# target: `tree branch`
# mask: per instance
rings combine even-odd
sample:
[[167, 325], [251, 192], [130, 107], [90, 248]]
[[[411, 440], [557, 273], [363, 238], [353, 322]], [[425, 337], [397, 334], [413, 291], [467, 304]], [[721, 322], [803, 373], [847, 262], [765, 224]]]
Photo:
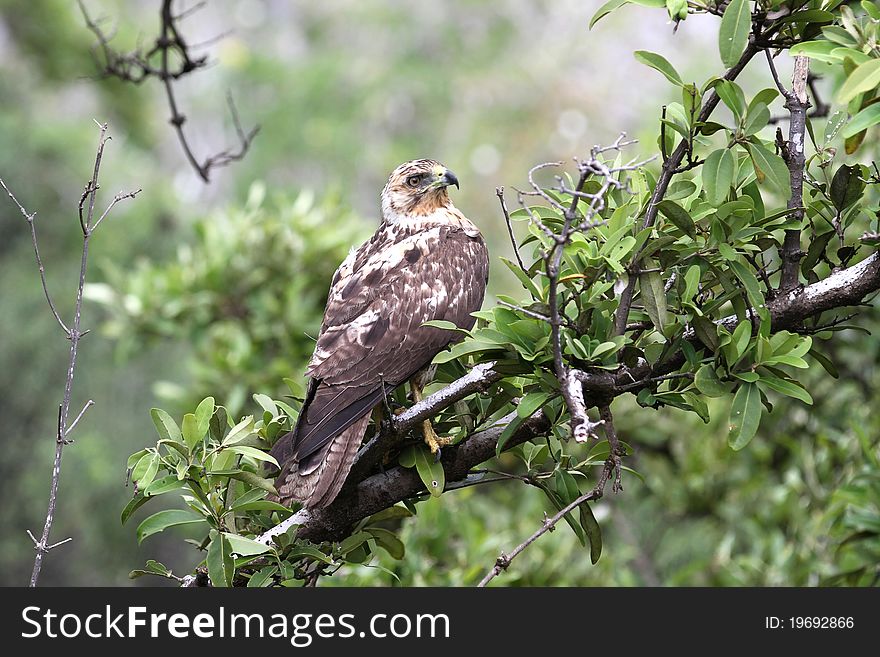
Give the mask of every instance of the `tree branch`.
[[[584, 503], [597, 500], [603, 496], [605, 485], [617, 468], [619, 480], [619, 468], [615, 464], [615, 459], [611, 455], [606, 461], [596, 486], [588, 492], [580, 496], [551, 517], [545, 518], [540, 528], [508, 554], [502, 553], [497, 559], [493, 567], [479, 583], [477, 587], [484, 587], [493, 579], [506, 570], [514, 559], [543, 535], [552, 529], [567, 514], [574, 510]], [[619, 457], [616, 462], [619, 464]]]
[[[803, 55], [795, 58], [792, 90], [788, 91], [780, 84], [772, 58], [768, 51], [767, 59], [776, 82], [786, 99], [785, 107], [790, 112], [789, 136], [784, 153], [789, 172], [791, 196], [787, 204], [793, 218], [798, 221], [802, 221], [804, 217], [803, 200], [803, 189], [805, 169], [805, 148], [807, 111], [810, 106], [807, 94], [807, 83], [809, 72], [809, 59]], [[801, 229], [785, 230], [781, 256], [782, 267], [779, 290], [785, 292], [798, 286], [800, 261], [803, 255], [800, 247]]]
[[[162, 81], [171, 115], [169, 121], [174, 128], [186, 159], [204, 182], [209, 182], [211, 170], [243, 159], [260, 129], [259, 124], [247, 132], [242, 128], [239, 116], [231, 95], [227, 93], [227, 101], [239, 144], [236, 149], [226, 149], [208, 157], [202, 162], [196, 157], [183, 128], [187, 118], [179, 109], [174, 87], [174, 82], [194, 71], [204, 68], [209, 63], [206, 56], [195, 57], [190, 53], [193, 46], [184, 39], [178, 27], [178, 22], [200, 7], [201, 3], [176, 15], [172, 11], [173, 0], [163, 0], [160, 12], [160, 33], [151, 49], [145, 53], [139, 49], [129, 53], [119, 53], [110, 46], [112, 36], [108, 37], [97, 23], [88, 14], [82, 0], [78, 0], [87, 27], [95, 35], [97, 42], [92, 51], [96, 54], [100, 50], [104, 62], [99, 62], [104, 76], [117, 78], [130, 83], [139, 84], [152, 77]], [[175, 68], [172, 64], [172, 54], [179, 63]], [[156, 57], [160, 58], [158, 67], [152, 62]]]
[[[660, 202], [664, 198], [670, 183], [678, 168], [690, 148], [683, 139], [662, 166], [661, 173], [647, 206], [643, 228], [651, 227], [655, 224]], [[615, 335], [621, 335], [625, 332], [638, 276], [638, 261], [642, 251], [641, 247], [633, 256], [630, 266], [627, 284], [621, 295], [615, 317]], [[722, 78], [726, 80], [734, 80], [759, 50], [752, 38], [739, 60]], [[718, 94], [713, 90], [705, 100], [697, 120], [699, 122], [706, 122], [720, 101]]]
[[[353, 469], [349, 481], [335, 502], [325, 509], [300, 512], [264, 535], [265, 540], [299, 525], [298, 536], [315, 541], [331, 540], [344, 536], [352, 524], [400, 501], [424, 491], [424, 486], [415, 471], [397, 466], [384, 472], [367, 476], [371, 468]], [[802, 323], [805, 319], [835, 308], [857, 305], [868, 295], [880, 290], [880, 254], [874, 253], [860, 263], [836, 272], [822, 281], [782, 294], [768, 303], [773, 330], [804, 331]], [[679, 352], [655, 366], [641, 359], [633, 367], [622, 367], [615, 372], [570, 370], [583, 387], [584, 394], [599, 399], [612, 399], [678, 375], [672, 374], [685, 363], [683, 352]], [[397, 418], [397, 430], [402, 431], [450, 406], [456, 401], [503, 377], [490, 363], [475, 367], [469, 374], [430, 396]], [[514, 414], [510, 414], [489, 429], [474, 434], [457, 445], [444, 449], [442, 460], [448, 482], [464, 479], [474, 467], [494, 456], [497, 441]], [[517, 429], [505, 445], [506, 450], [545, 434], [551, 428], [547, 419], [540, 411]], [[359, 459], [383, 448], [371, 441], [360, 450]], [[683, 337], [698, 348], [703, 347], [692, 330]], [[739, 319], [732, 316], [719, 322], [732, 330]]]
[[90, 239], [97, 225], [104, 219], [115, 204], [124, 198], [133, 198], [138, 192], [134, 192], [118, 195], [98, 221], [94, 220], [95, 197], [99, 188], [98, 180], [105, 144], [109, 140], [107, 124], [98, 124], [100, 131], [92, 177], [86, 185], [78, 206], [78, 213], [83, 239], [79, 277], [72, 323], [69, 328], [62, 320], [48, 293], [43, 265], [39, 253], [34, 225], [35, 213], [28, 214], [0, 179], [2, 185], [29, 223], [43, 289], [55, 319], [66, 332], [70, 345], [67, 371], [62, 401], [58, 408], [55, 449], [47, 512], [43, 530], [39, 540], [28, 530], [29, 535], [34, 543], [36, 554], [30, 582], [30, 587], [35, 587], [38, 582], [44, 557], [50, 550], [71, 540], [71, 537], [50, 545], [49, 538], [55, 515], [60, 478], [63, 449], [70, 441], [68, 437], [79, 422], [88, 408], [94, 404], [93, 400], [88, 401], [72, 423], [68, 424], [74, 376], [80, 339], [87, 333], [80, 330], [83, 296], [87, 267]]

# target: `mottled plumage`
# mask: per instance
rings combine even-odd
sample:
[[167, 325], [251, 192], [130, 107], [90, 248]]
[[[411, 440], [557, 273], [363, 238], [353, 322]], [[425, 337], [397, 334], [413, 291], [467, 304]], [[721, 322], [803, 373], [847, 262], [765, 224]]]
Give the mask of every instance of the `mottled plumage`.
[[364, 435], [372, 408], [382, 401], [383, 396], [424, 369], [438, 352], [461, 337], [455, 332], [422, 325], [428, 320], [446, 320], [468, 330], [475, 323], [470, 314], [481, 307], [488, 275], [488, 254], [480, 231], [451, 204], [446, 187], [459, 181], [444, 167], [431, 159], [405, 163], [393, 171], [382, 193], [383, 220], [375, 234], [342, 263], [334, 275], [316, 348], [306, 372], [311, 377], [306, 399], [295, 429], [278, 441], [271, 452], [283, 467], [276, 483], [282, 502], [299, 501], [312, 508], [327, 506], [334, 499], [345, 480]]

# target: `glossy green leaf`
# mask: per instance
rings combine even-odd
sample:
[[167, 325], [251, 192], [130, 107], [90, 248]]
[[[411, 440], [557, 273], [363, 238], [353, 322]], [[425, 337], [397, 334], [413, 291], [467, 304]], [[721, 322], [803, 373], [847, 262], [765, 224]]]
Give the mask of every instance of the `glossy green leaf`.
[[397, 560], [403, 559], [405, 555], [405, 547], [403, 542], [392, 532], [386, 529], [377, 527], [367, 527], [365, 531], [372, 535], [378, 545], [387, 551], [390, 556]]
[[849, 75], [837, 94], [836, 101], [841, 104], [845, 104], [860, 94], [869, 91], [874, 90], [880, 83], [880, 59], [873, 59], [860, 65]]
[[668, 322], [666, 297], [662, 278], [660, 272], [656, 271], [644, 272], [639, 275], [639, 283], [642, 296], [642, 300], [646, 311], [655, 327], [662, 333], [664, 327]]
[[694, 384], [699, 391], [706, 396], [715, 398], [722, 397], [730, 392], [732, 385], [721, 381], [718, 376], [713, 365], [709, 364], [703, 364], [695, 375]]
[[224, 532], [223, 535], [228, 542], [229, 542], [231, 553], [241, 556], [250, 556], [264, 553], [273, 550], [270, 546], [256, 541], [252, 539], [235, 534]]
[[758, 385], [754, 383], [743, 383], [735, 395], [730, 410], [728, 440], [730, 447], [735, 450], [739, 450], [745, 447], [752, 439], [756, 433], [761, 420], [762, 408]]
[[729, 68], [735, 65], [743, 53], [748, 42], [749, 33], [751, 28], [751, 9], [749, 0], [731, 0], [722, 17], [719, 32], [719, 50], [722, 62]]
[[762, 374], [760, 378], [760, 383], [765, 386], [779, 393], [799, 400], [809, 405], [813, 405], [813, 400], [809, 392], [802, 387], [798, 382], [787, 380], [767, 374]]
[[841, 165], [835, 173], [830, 186], [830, 197], [832, 202], [839, 214], [854, 204], [861, 196], [865, 188], [865, 184], [861, 179], [861, 169], [857, 166]]
[[[182, 427], [182, 432], [183, 438], [188, 448], [192, 450], [198, 445], [205, 436], [200, 430], [199, 422], [194, 414], [189, 413], [183, 416]], [[207, 425], [204, 430], [207, 432]]]
[[679, 86], [683, 86], [682, 79], [674, 67], [661, 55], [649, 51], [639, 50], [634, 52], [635, 59], [640, 62], [656, 70], [665, 76], [671, 82]]
[[177, 424], [169, 414], [163, 410], [158, 408], [153, 408], [151, 411], [151, 417], [156, 428], [161, 438], [168, 439], [178, 442], [183, 442], [181, 431]]
[[696, 228], [693, 220], [690, 216], [687, 211], [674, 201], [666, 199], [658, 203], [658, 210], [678, 228], [687, 235], [692, 238], [696, 238]]
[[223, 534], [218, 534], [212, 531], [213, 538], [208, 547], [206, 562], [208, 573], [212, 586], [219, 588], [231, 587], [234, 571], [234, 563], [229, 542]]
[[730, 191], [731, 186], [734, 180], [735, 170], [735, 158], [728, 148], [714, 150], [706, 159], [702, 169], [702, 179], [703, 187], [706, 193], [706, 200], [713, 206], [717, 207], [724, 203]]
[[145, 539], [170, 527], [196, 524], [205, 522], [204, 518], [194, 516], [192, 512], [184, 510], [164, 510], [150, 516], [141, 522], [136, 531], [138, 542], [139, 544]]
[[249, 457], [259, 461], [271, 463], [277, 467], [281, 467], [280, 466], [276, 459], [267, 452], [254, 447], [239, 445], [232, 446], [226, 447], [224, 449], [234, 453]]
[[786, 200], [791, 197], [790, 176], [788, 168], [783, 159], [763, 146], [749, 143], [748, 148], [759, 184], [765, 184], [769, 186]]
[[542, 391], [536, 391], [528, 393], [524, 396], [517, 407], [517, 413], [519, 417], [526, 418], [530, 417], [536, 411], [543, 406], [552, 395], [550, 393]]
[[441, 463], [434, 460], [434, 455], [425, 447], [420, 447], [414, 451], [416, 469], [420, 478], [428, 491], [433, 497], [439, 497], [443, 492], [445, 485], [445, 472]]
[[880, 123], [880, 101], [867, 106], [859, 112], [853, 117], [842, 131], [841, 135], [845, 138], [851, 137], [879, 123]]

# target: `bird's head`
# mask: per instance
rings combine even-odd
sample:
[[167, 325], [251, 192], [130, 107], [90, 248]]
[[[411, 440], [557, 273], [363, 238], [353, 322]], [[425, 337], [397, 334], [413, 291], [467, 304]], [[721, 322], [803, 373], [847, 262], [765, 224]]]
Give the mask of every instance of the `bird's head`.
[[407, 162], [399, 166], [391, 173], [382, 193], [382, 203], [383, 213], [386, 219], [393, 221], [395, 217], [430, 214], [436, 210], [450, 205], [447, 189], [450, 185], [460, 186], [456, 175], [437, 161], [426, 159], [420, 159]]

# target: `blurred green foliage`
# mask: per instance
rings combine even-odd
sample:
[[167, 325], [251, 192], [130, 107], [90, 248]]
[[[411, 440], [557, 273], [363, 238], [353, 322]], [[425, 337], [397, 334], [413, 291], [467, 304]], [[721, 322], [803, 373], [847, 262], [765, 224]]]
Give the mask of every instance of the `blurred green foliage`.
[[[94, 329], [83, 344], [74, 398], [96, 400], [65, 457], [55, 538], [75, 537], [46, 560], [44, 584], [125, 584], [129, 571], [151, 557], [185, 573], [203, 557], [181, 546], [178, 535], [203, 536], [191, 527], [156, 534], [140, 549], [130, 525], [121, 526], [118, 515], [132, 495], [123, 485], [127, 455], [155, 441], [148, 408], [161, 403], [178, 417], [210, 393], [238, 415], [264, 412], [250, 399], [253, 392], [285, 395], [282, 378], [301, 376], [334, 267], [375, 224], [378, 192], [389, 169], [409, 157], [435, 156], [457, 171], [465, 186], [456, 203], [481, 225], [496, 256], [508, 249], [493, 187], [521, 181], [533, 162], [568, 158], [624, 129], [654, 141], [662, 95], [682, 101], [629, 56], [639, 46], [669, 53], [684, 80], [717, 74], [721, 63], [704, 60], [706, 26], [690, 15], [672, 39], [658, 13], [635, 7], [608, 16], [589, 34], [585, 28], [598, 3], [515, 2], [395, 3], [276, 3], [246, 0], [224, 8], [213, 2], [185, 26], [196, 42], [235, 27], [234, 35], [210, 47], [219, 64], [180, 85], [200, 154], [221, 148], [230, 137], [222, 89], [233, 89], [244, 121], [264, 126], [251, 154], [204, 188], [182, 160], [159, 90], [97, 79], [88, 51], [92, 41], [73, 3], [0, 1], [0, 173], [29, 210], [35, 210], [51, 288], [63, 313], [71, 309], [79, 230], [74, 211], [94, 151], [92, 117], [112, 123], [103, 190], [144, 187], [137, 200], [118, 209], [95, 239], [90, 280], [110, 287], [93, 287], [84, 326]], [[836, 381], [815, 364], [800, 378], [815, 400], [811, 408], [777, 397], [748, 448], [735, 454], [727, 445], [727, 400], [708, 400], [709, 425], [690, 413], [667, 408], [645, 415], [632, 399], [615, 402], [618, 432], [636, 451], [629, 461], [645, 478], [624, 477], [625, 492], [595, 505], [606, 548], [596, 566], [566, 525], [540, 539], [498, 582], [513, 585], [760, 585], [875, 584], [877, 579], [880, 422], [877, 418], [880, 350], [872, 336], [847, 331], [820, 345], [841, 371]], [[7, 429], [0, 458], [0, 519], [7, 530], [0, 539], [0, 584], [22, 584], [29, 573], [33, 550], [24, 530], [42, 525], [51, 460], [52, 433], [67, 347], [44, 305], [26, 229], [12, 205], [0, 210], [0, 251], [0, 412]], [[406, 560], [379, 550], [370, 565], [350, 566], [321, 585], [474, 584], [499, 556], [530, 534], [553, 507], [542, 493], [513, 481], [458, 491], [420, 503], [418, 518], [386, 521], [406, 545]], [[157, 22], [154, 3], [88, 2], [91, 11], [119, 23], [119, 48], [133, 47], [140, 33], [150, 36]], [[493, 257], [493, 291], [518, 295], [516, 279]], [[771, 84], [763, 73], [742, 80], [747, 95]], [[857, 320], [863, 328], [878, 329], [873, 306]], [[517, 468], [513, 455], [500, 457], [500, 467]]]
[[323, 313], [329, 279], [354, 242], [365, 237], [365, 226], [335, 198], [327, 196], [317, 206], [311, 193], [303, 192], [292, 202], [281, 197], [267, 203], [265, 185], [253, 184], [244, 207], [219, 211], [194, 223], [194, 241], [180, 246], [173, 262], [160, 264], [140, 260], [132, 271], [105, 260], [106, 283], [87, 285], [86, 298], [104, 305], [112, 317], [106, 325], [106, 333], [117, 340], [122, 357], [156, 341], [186, 343], [193, 349], [186, 365], [194, 380], [185, 385], [165, 380], [156, 383], [157, 394], [180, 408], [188, 408], [210, 394], [222, 399], [233, 415], [241, 414], [252, 390], [280, 393], [283, 378], [296, 375], [289, 363], [304, 363], [310, 358]]

